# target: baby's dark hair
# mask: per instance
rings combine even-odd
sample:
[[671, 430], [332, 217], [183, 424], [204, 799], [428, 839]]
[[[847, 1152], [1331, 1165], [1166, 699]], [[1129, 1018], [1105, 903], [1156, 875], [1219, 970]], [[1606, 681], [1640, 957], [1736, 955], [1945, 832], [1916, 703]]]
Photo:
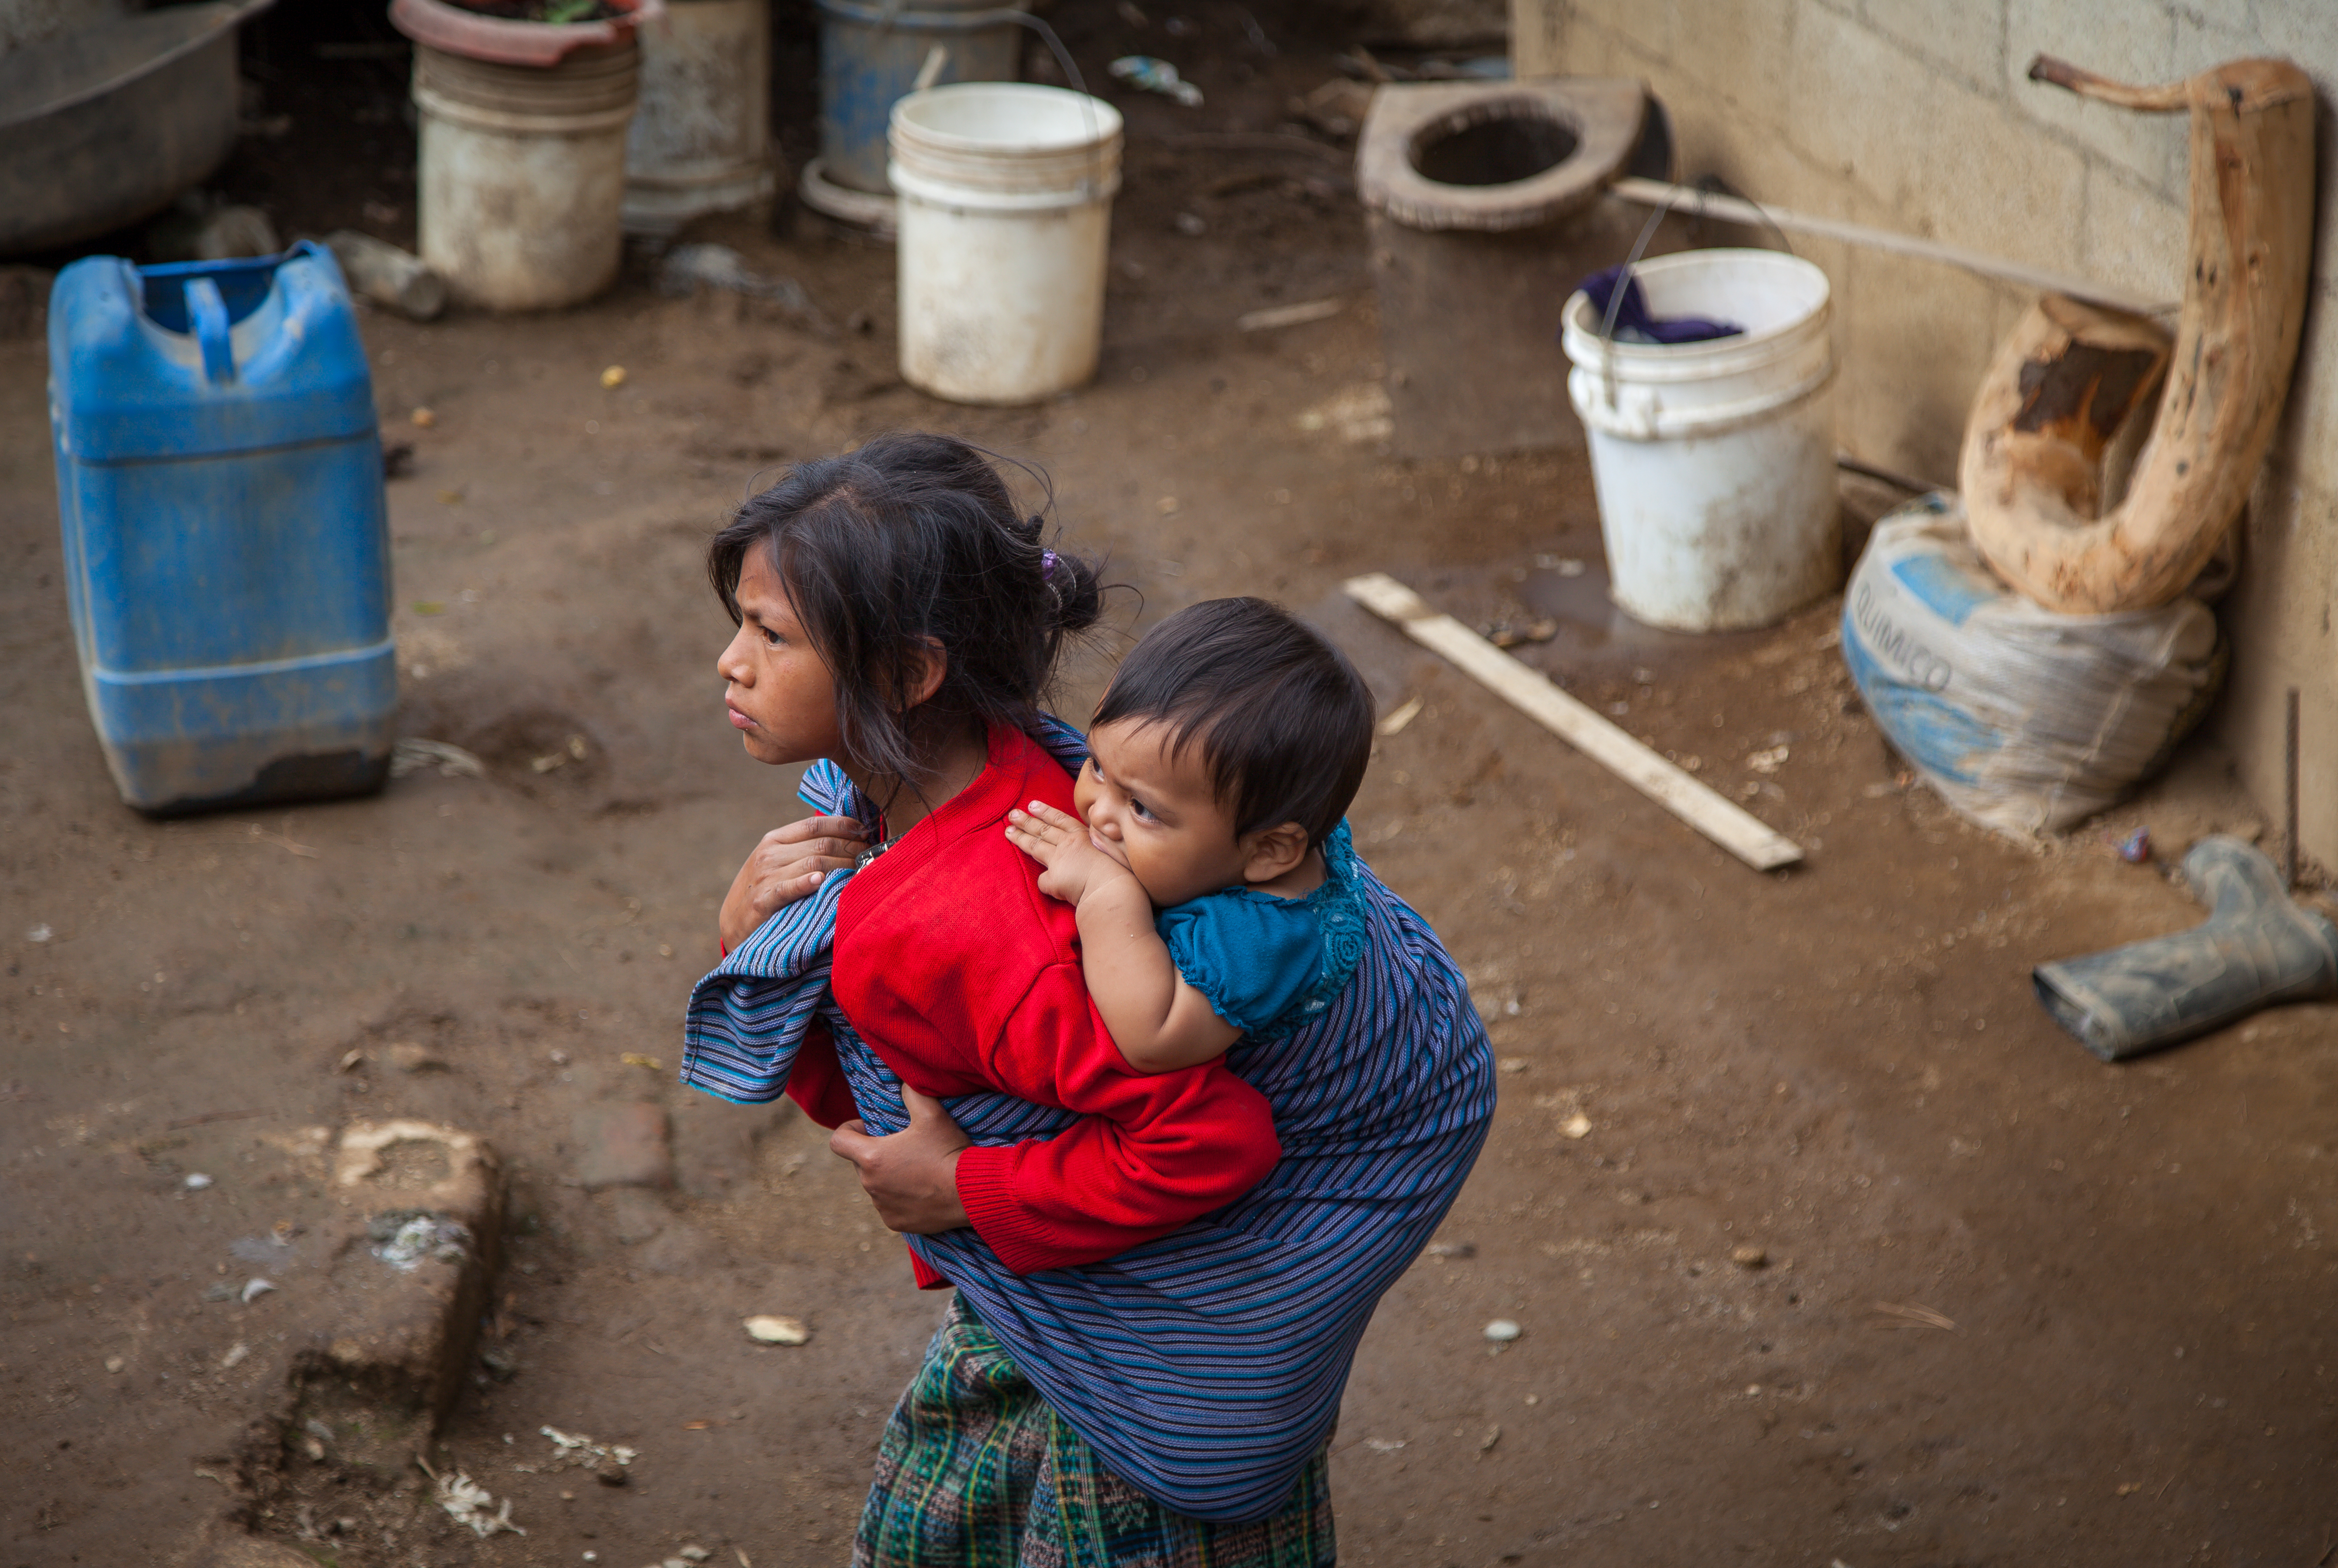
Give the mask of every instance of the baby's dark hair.
[[[840, 736], [854, 760], [907, 779], [921, 770], [912, 728], [972, 718], [987, 725], [1025, 723], [1048, 689], [1065, 637], [1093, 627], [1101, 612], [1101, 590], [1093, 563], [1042, 548], [1043, 518], [1022, 515], [990, 455], [949, 436], [896, 432], [877, 436], [852, 452], [798, 463], [775, 485], [745, 501], [709, 544], [707, 573], [735, 624], [742, 618], [736, 593], [750, 551], [766, 551], [811, 642], [835, 681]], [[948, 663], [941, 685], [912, 715], [899, 701], [914, 682], [928, 638], [941, 645]], [[1046, 491], [1045, 473], [1017, 463]]]
[[1128, 720], [1167, 725], [1171, 755], [1198, 743], [1218, 800], [1232, 807], [1238, 835], [1292, 821], [1306, 828], [1311, 846], [1321, 844], [1341, 820], [1363, 778], [1373, 741], [1375, 705], [1368, 688], [1349, 660], [1329, 642], [1283, 609], [1260, 598], [1207, 600], [1171, 614], [1146, 634], [1125, 658], [1092, 719], [1095, 726]]

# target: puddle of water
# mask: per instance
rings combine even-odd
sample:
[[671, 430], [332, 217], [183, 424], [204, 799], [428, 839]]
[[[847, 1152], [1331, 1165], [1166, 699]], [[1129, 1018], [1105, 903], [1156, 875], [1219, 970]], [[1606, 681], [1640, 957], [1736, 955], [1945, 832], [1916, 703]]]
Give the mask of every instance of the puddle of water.
[[1763, 632], [1684, 633], [1650, 627], [1636, 620], [1611, 601], [1609, 574], [1599, 556], [1584, 556], [1581, 573], [1568, 577], [1557, 569], [1537, 567], [1510, 591], [1537, 616], [1555, 621], [1559, 630], [1550, 642], [1512, 649], [1527, 662], [1549, 669], [1570, 670], [1621, 665], [1654, 667], [1703, 658], [1751, 646], [1763, 639]]

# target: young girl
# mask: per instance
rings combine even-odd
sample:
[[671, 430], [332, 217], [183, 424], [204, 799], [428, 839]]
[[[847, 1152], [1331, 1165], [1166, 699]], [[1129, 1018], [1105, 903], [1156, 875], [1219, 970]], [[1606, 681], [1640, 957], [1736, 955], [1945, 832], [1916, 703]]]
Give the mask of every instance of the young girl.
[[798, 466], [779, 485], [750, 501], [711, 545], [712, 573], [740, 627], [720, 661], [729, 717], [749, 754], [769, 764], [817, 761], [805, 790], [843, 815], [774, 852], [774, 834], [742, 869], [724, 911], [727, 970], [769, 948], [768, 910], [809, 886], [833, 913], [830, 1040], [791, 1060], [768, 1055], [760, 1038], [690, 1040], [684, 1078], [732, 1099], [770, 1099], [784, 1086], [831, 1127], [858, 1118], [831, 1060], [845, 1034], [870, 1037], [886, 1066], [928, 1097], [993, 1089], [1091, 1118], [1052, 1141], [951, 1152], [948, 1182], [912, 1195], [895, 1215], [938, 1230], [972, 1224], [997, 1255], [1022, 1272], [1093, 1261], [1167, 1231], [1238, 1195], [1271, 1169], [1277, 1152], [1264, 1102], [1223, 1069], [1155, 1080], [1129, 1072], [1088, 1003], [1078, 965], [1076, 924], [1033, 893], [1034, 867], [992, 830], [1024, 793], [1070, 805], [1067, 769], [1027, 731], [1063, 636], [1095, 622], [1099, 597], [1092, 568], [1039, 548], [1039, 522], [1017, 516], [1003, 481], [977, 452], [943, 436], [887, 436], [851, 455]]
[[1284, 611], [1257, 598], [1205, 601], [1166, 618], [1128, 654], [1092, 720], [1088, 757], [1075, 784], [1076, 818], [1036, 800], [1008, 815], [1007, 838], [1046, 867], [1038, 887], [1076, 906], [1088, 991], [1123, 1055], [1140, 1072], [1164, 1072], [1216, 1059], [1243, 1035], [1272, 1038], [1322, 1012], [1354, 973], [1362, 929], [1344, 813], [1363, 776], [1372, 743], [1373, 706], [1361, 679], [1339, 652]]
[[1491, 1057], [1463, 985], [1432, 935], [1360, 864], [1351, 865], [1359, 953], [1349, 983], [1289, 1034], [1244, 1040], [1217, 1061], [1152, 1074], [1131, 1069], [1086, 994], [1075, 910], [1038, 891], [1039, 867], [1005, 837], [1008, 810], [1032, 802], [1069, 811], [1083, 743], [1035, 709], [1064, 633], [1094, 621], [1095, 576], [1082, 563], [1047, 552], [981, 456], [944, 436], [893, 436], [794, 469], [716, 536], [709, 567], [741, 629], [720, 660], [731, 717], [751, 755], [774, 764], [814, 760], [801, 793], [827, 816], [760, 845], [724, 907], [725, 961], [694, 988], [686, 1019], [683, 1082], [735, 1101], [791, 1094], [835, 1133], [888, 1224], [907, 1233], [920, 1283], [955, 1285], [958, 1298], [886, 1429], [853, 1559], [864, 1565], [1027, 1561], [1313, 1568], [1334, 1560], [1324, 1451], [1354, 1350], [1375, 1303], [1437, 1226], [1474, 1161], [1491, 1112]]

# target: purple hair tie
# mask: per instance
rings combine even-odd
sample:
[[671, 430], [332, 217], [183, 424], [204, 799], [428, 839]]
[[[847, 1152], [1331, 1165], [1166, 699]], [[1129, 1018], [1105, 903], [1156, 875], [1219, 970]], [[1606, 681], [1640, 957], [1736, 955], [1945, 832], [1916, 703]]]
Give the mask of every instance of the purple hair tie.
[[1057, 554], [1052, 551], [1043, 551], [1042, 563], [1042, 575], [1044, 580], [1051, 576], [1057, 560]]

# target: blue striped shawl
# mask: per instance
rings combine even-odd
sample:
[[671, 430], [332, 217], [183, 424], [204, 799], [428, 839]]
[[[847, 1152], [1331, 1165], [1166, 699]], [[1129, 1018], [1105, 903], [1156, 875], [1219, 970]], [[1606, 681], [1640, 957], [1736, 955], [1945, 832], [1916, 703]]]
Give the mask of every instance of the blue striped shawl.
[[[1283, 1157], [1268, 1178], [1242, 1199], [1171, 1234], [1095, 1266], [1013, 1275], [972, 1229], [906, 1239], [924, 1260], [950, 1279], [1051, 1405], [1116, 1473], [1176, 1513], [1220, 1522], [1270, 1514], [1331, 1432], [1354, 1352], [1379, 1298], [1418, 1254], [1458, 1194], [1485, 1139], [1495, 1100], [1490, 1050], [1463, 980], [1432, 931], [1359, 861], [1357, 885], [1366, 910], [1368, 948], [1352, 981], [1327, 1011], [1281, 1040], [1238, 1042], [1227, 1062], [1270, 1101]], [[827, 1025], [860, 1112], [873, 1132], [891, 1133], [907, 1124], [897, 1077], [839, 1009], [829, 986], [837, 901], [851, 873], [835, 872], [810, 896], [772, 916], [693, 990], [686, 1020], [681, 1082], [732, 1102], [762, 1103], [782, 1093], [797, 1047], [815, 1018]], [[973, 1142], [990, 1146], [1051, 1137], [1073, 1120], [1066, 1112], [984, 1091], [944, 1102]], [[801, 796], [817, 808], [874, 822], [876, 813], [837, 769], [823, 761], [806, 772]], [[1086, 752], [1078, 733], [1054, 722], [1034, 735], [1070, 769]]]

